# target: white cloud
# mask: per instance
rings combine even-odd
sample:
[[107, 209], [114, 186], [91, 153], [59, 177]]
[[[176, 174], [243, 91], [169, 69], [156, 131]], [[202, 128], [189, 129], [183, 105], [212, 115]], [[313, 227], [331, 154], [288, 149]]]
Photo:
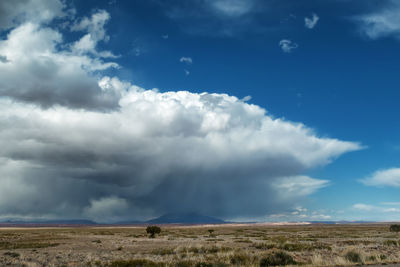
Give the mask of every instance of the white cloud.
[[[12, 98], [19, 101], [34, 102], [46, 108], [56, 104], [78, 108], [107, 109], [118, 107], [119, 92], [102, 90], [98, 85], [93, 73], [118, 66], [115, 62], [105, 62], [97, 56], [94, 45], [87, 45], [96, 55], [89, 55], [78, 52], [74, 49], [70, 50], [69, 45], [65, 45], [62, 34], [58, 31], [51, 28], [32, 23], [25, 23], [11, 30], [5, 39], [0, 41], [0, 55], [8, 60], [7, 64], [0, 64], [0, 96]], [[85, 40], [85, 36], [79, 43], [84, 47]]]
[[389, 208], [375, 205], [371, 205], [360, 203], [352, 205], [352, 208], [360, 211], [367, 212], [372, 213], [370, 212], [377, 213], [400, 213], [400, 209], [398, 208]]
[[228, 16], [237, 17], [242, 16], [248, 13], [253, 10], [254, 4], [255, 4], [253, 0], [207, 0], [212, 8], [219, 13]]
[[305, 27], [309, 29], [313, 29], [317, 24], [319, 20], [319, 17], [314, 13], [313, 13], [311, 18], [306, 17], [305, 20]]
[[361, 32], [371, 39], [376, 39], [384, 37], [389, 37], [391, 36], [400, 39], [400, 15], [399, 17], [400, 9], [400, 2], [395, 0], [390, 0], [387, 6], [380, 10], [376, 12], [354, 18], [354, 21], [358, 23], [360, 28]]
[[293, 207], [292, 211], [281, 213], [280, 213], [269, 215], [262, 219], [262, 220], [269, 221], [278, 221], [280, 222], [285, 221], [289, 222], [298, 221], [321, 221], [332, 220], [333, 216], [333, 212], [336, 216], [337, 211], [317, 210], [311, 211], [301, 206], [298, 206], [294, 208]]
[[114, 196], [109, 196], [107, 197], [103, 197], [99, 199], [94, 199], [90, 200], [90, 205], [84, 208], [83, 215], [98, 222], [105, 222], [116, 221], [120, 218], [126, 217], [126, 213], [129, 209], [129, 205], [125, 199]]
[[356, 203], [358, 204], [354, 204], [352, 207], [355, 209], [363, 211], [371, 211], [375, 209], [375, 207], [374, 206], [361, 203]]
[[185, 69], [184, 71], [186, 76], [189, 76], [190, 75], [190, 71], [189, 71]]
[[49, 1], [35, 0], [0, 0], [0, 29], [8, 29], [16, 26], [20, 24], [28, 21], [33, 23], [37, 23], [48, 22], [57, 17], [63, 17], [68, 15], [71, 10], [65, 10], [66, 8], [64, 1], [56, 0]]
[[298, 48], [298, 44], [291, 41], [291, 40], [284, 39], [279, 42], [279, 45], [283, 51], [283, 52], [288, 53], [292, 52], [292, 50], [293, 50], [297, 48]]
[[370, 176], [366, 178], [361, 180], [362, 183], [369, 186], [383, 186], [396, 187], [400, 187], [400, 168], [392, 168], [388, 169], [382, 170], [377, 171]]
[[253, 98], [249, 95], [248, 95], [244, 97], [243, 96], [242, 101], [247, 102], [251, 100]]
[[191, 57], [181, 57], [179, 61], [183, 63], [189, 64], [189, 65], [193, 63], [193, 61]]
[[400, 206], [400, 202], [382, 202], [381, 204], [383, 205], [394, 206]]
[[[230, 216], [238, 214], [255, 215], [285, 207], [326, 185], [326, 181], [296, 175], [307, 169], [326, 164], [343, 153], [359, 149], [359, 144], [318, 137], [304, 125], [273, 118], [265, 114], [265, 110], [255, 105], [248, 104], [235, 97], [224, 94], [192, 93], [183, 91], [161, 93], [155, 90], [146, 90], [115, 79], [103, 78], [100, 83], [102, 89], [125, 92], [120, 99], [120, 109], [109, 113], [72, 109], [56, 106], [51, 109], [38, 109], [34, 106], [2, 99], [0, 107], [0, 123], [2, 130], [0, 134], [0, 157], [9, 160], [0, 167], [1, 188], [7, 188], [0, 194], [8, 201], [0, 203], [0, 213], [11, 213], [22, 202], [26, 204], [19, 206], [21, 213], [28, 211], [32, 213], [51, 212], [78, 213], [85, 203], [91, 200], [112, 195], [126, 200], [129, 204], [129, 214], [141, 214], [130, 203], [158, 214], [170, 211], [189, 210], [215, 215]], [[16, 190], [3, 185], [8, 181], [5, 177], [11, 177]], [[24, 194], [16, 192], [17, 188], [27, 190]], [[213, 201], [218, 196], [219, 202]]]
[[275, 185], [274, 183], [275, 188], [279, 191], [284, 195], [288, 195], [292, 197], [296, 195], [299, 196], [304, 196], [309, 195], [322, 188], [327, 186], [330, 182], [326, 180], [321, 180], [315, 179], [305, 176], [294, 176], [292, 177], [285, 177], [279, 178], [279, 180]]
[[85, 17], [78, 22], [71, 26], [71, 31], [85, 31], [89, 32], [79, 40], [70, 45], [73, 52], [80, 53], [87, 53], [89, 52], [99, 57], [110, 58], [117, 58], [110, 51], [106, 51], [98, 52], [96, 49], [97, 44], [101, 41], [107, 42], [109, 40], [109, 36], [106, 33], [105, 28], [105, 24], [109, 21], [110, 17], [109, 13], [104, 10], [99, 10], [89, 18]]

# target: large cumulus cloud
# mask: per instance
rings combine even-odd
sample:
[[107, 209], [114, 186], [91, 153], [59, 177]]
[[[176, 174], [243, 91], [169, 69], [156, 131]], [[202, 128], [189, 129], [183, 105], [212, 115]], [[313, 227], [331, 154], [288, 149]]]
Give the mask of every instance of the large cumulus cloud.
[[110, 67], [118, 67], [117, 63], [107, 62], [106, 58], [116, 58], [111, 52], [96, 50], [97, 43], [109, 39], [103, 28], [110, 16], [106, 11], [98, 11], [86, 18], [75, 19], [70, 30], [84, 32], [83, 37], [71, 43], [64, 43], [62, 32], [41, 23], [25, 21], [12, 28], [0, 45], [0, 121], [0, 217], [84, 217], [105, 221], [147, 218], [169, 212], [195, 212], [227, 218], [261, 216], [288, 209], [306, 196], [327, 185], [328, 181], [317, 179], [303, 175], [308, 169], [328, 164], [341, 154], [362, 148], [359, 144], [330, 138], [321, 138], [311, 129], [300, 123], [295, 123], [272, 117], [262, 108], [226, 94], [194, 93], [183, 91], [162, 92], [144, 89], [114, 77], [103, 77], [102, 71]]
[[308, 128], [301, 124], [289, 122], [267, 116], [263, 108], [243, 102], [235, 97], [223, 94], [196, 94], [184, 91], [162, 93], [155, 90], [146, 90], [106, 77], [99, 84], [104, 88], [110, 87], [125, 92], [120, 101], [120, 109], [107, 113], [56, 106], [50, 109], [41, 109], [32, 104], [22, 104], [2, 99], [0, 113], [1, 178], [1, 191], [0, 214], [10, 214], [18, 210], [22, 213], [41, 214], [45, 212], [58, 214], [68, 212], [76, 216], [88, 210], [94, 201], [114, 196], [128, 203], [124, 206], [131, 217], [138, 217], [168, 212], [193, 211], [227, 217], [260, 215], [288, 207], [300, 198], [326, 185], [326, 182], [299, 175], [310, 168], [326, 164], [339, 155], [359, 148], [358, 144], [325, 138], [319, 138]]

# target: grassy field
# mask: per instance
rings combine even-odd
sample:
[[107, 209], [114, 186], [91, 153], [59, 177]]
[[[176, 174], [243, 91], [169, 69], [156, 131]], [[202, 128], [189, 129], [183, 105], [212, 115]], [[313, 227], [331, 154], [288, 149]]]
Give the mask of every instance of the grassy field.
[[[320, 225], [264, 226], [251, 225], [241, 226], [223, 226], [185, 227], [161, 226], [163, 232], [155, 238], [148, 238], [144, 227], [91, 227], [69, 228], [0, 228], [0, 265], [15, 266], [261, 266], [287, 265], [318, 266], [338, 266], [368, 264], [375, 265], [400, 263], [400, 233], [389, 232], [389, 225]], [[215, 230], [210, 235], [209, 229]]]

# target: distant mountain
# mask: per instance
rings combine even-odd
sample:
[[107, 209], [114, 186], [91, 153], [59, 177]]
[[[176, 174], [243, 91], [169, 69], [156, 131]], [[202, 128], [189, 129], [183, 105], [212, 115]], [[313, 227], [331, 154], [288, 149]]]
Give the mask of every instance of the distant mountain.
[[158, 217], [158, 218], [147, 221], [147, 223], [154, 224], [221, 224], [226, 223], [226, 222], [220, 219], [195, 213], [169, 213]]
[[377, 223], [374, 221], [309, 221], [309, 223], [316, 224], [362, 224]]
[[68, 219], [64, 220], [60, 219], [58, 220], [35, 220], [29, 221], [15, 220], [11, 220], [1, 221], [0, 223], [5, 224], [50, 224], [61, 225], [59, 224], [66, 225], [93, 225], [97, 224], [96, 222], [89, 220], [79, 219], [73, 220], [75, 219]]

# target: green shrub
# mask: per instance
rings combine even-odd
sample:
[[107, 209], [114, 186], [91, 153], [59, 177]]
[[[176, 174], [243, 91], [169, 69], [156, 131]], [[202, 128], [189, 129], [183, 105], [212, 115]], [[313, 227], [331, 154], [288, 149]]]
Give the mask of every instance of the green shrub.
[[148, 237], [153, 238], [155, 237], [155, 234], [157, 234], [161, 233], [161, 228], [157, 226], [149, 226], [146, 228], [146, 232], [151, 235]]
[[361, 258], [360, 254], [358, 252], [354, 251], [349, 251], [345, 254], [345, 258], [349, 261], [355, 263], [360, 263], [362, 261]]
[[236, 253], [231, 257], [230, 262], [233, 265], [246, 266], [251, 260], [251, 258], [247, 255], [243, 253]]
[[5, 252], [4, 255], [9, 256], [15, 258], [19, 257], [21, 255], [19, 253], [13, 252]]
[[395, 240], [385, 240], [384, 243], [384, 245], [389, 246], [399, 246], [399, 242]]
[[260, 267], [271, 266], [278, 266], [283, 265], [296, 264], [296, 263], [292, 256], [283, 251], [280, 251], [273, 253], [264, 258], [260, 260]]
[[153, 249], [152, 254], [164, 256], [165, 255], [169, 255], [176, 254], [175, 250], [171, 248], [172, 249], [168, 248], [162, 248], [158, 249], [154, 250]]
[[195, 264], [191, 261], [182, 261], [175, 263], [174, 266], [177, 267], [193, 267], [194, 265]]
[[143, 259], [136, 259], [132, 260], [120, 260], [112, 262], [109, 266], [112, 267], [161, 267], [165, 265], [161, 263], [157, 263], [149, 260]]
[[266, 250], [278, 247], [274, 244], [264, 243], [258, 243], [252, 246], [255, 247], [257, 249], [264, 249]]
[[390, 231], [393, 232], [400, 232], [400, 224], [393, 224], [395, 225], [390, 225]]
[[204, 262], [200, 262], [196, 264], [195, 267], [227, 267], [230, 265], [221, 262], [211, 263]]

